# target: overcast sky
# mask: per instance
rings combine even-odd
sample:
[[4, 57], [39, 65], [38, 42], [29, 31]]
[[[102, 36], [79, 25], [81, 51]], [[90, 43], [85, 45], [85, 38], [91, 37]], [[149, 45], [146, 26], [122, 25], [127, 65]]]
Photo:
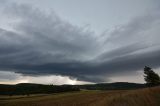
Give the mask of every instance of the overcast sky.
[[143, 69], [145, 65], [152, 67], [157, 73], [160, 73], [159, 69], [160, 67], [160, 41], [159, 43], [160, 35], [160, 0], [99, 0], [80, 0], [22, 0], [0, 0], [0, 83], [12, 84], [25, 82], [32, 83], [41, 83], [46, 84], [50, 83], [57, 84], [82, 84], [87, 83], [108, 82], [125, 81], [143, 83]]

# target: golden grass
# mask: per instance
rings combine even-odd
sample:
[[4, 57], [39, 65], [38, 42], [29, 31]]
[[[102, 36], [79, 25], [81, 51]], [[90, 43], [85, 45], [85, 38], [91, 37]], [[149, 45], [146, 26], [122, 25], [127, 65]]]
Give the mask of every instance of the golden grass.
[[3, 96], [0, 97], [0, 106], [160, 106], [160, 87], [156, 87], [152, 88], [146, 88], [144, 89], [132, 90], [106, 91], [85, 91], [66, 93], [52, 94], [48, 95], [42, 94], [38, 95], [22, 96], [5, 97]]
[[160, 87], [154, 87], [152, 88], [148, 88], [136, 90], [129, 91], [125, 93], [118, 96], [116, 96], [109, 99], [111, 99], [109, 103], [109, 106], [160, 106]]

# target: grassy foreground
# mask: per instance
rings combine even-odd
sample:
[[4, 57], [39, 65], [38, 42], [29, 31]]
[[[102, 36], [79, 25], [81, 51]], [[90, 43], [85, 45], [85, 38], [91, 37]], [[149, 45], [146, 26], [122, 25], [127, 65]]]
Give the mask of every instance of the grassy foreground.
[[105, 91], [87, 91], [73, 92], [67, 93], [49, 94], [41, 94], [26, 96], [14, 96], [10, 97], [8, 96], [0, 96], [0, 106], [160, 106], [160, 85], [159, 87], [147, 88], [135, 90], [125, 90]]

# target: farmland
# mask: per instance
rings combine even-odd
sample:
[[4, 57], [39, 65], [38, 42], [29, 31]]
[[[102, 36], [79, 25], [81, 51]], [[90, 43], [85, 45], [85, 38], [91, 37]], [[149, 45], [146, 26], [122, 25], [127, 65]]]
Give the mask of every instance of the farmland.
[[44, 94], [36, 94], [26, 95], [20, 96], [22, 95], [8, 96], [4, 96], [6, 95], [0, 96], [0, 106], [159, 106], [160, 102], [160, 87], [153, 87], [151, 88], [144, 88], [132, 90], [88, 90], [69, 92], [62, 93]]

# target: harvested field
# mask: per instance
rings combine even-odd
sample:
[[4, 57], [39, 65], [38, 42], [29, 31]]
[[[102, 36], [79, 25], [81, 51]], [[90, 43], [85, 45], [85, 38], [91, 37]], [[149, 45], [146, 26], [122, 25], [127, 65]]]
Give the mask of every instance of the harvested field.
[[152, 88], [147, 88], [135, 90], [125, 90], [105, 91], [88, 91], [72, 92], [68, 93], [50, 94], [49, 95], [43, 94], [36, 95], [22, 96], [10, 96], [12, 97], [6, 96], [0, 96], [0, 106], [159, 106], [160, 104], [160, 87], [154, 87]]

